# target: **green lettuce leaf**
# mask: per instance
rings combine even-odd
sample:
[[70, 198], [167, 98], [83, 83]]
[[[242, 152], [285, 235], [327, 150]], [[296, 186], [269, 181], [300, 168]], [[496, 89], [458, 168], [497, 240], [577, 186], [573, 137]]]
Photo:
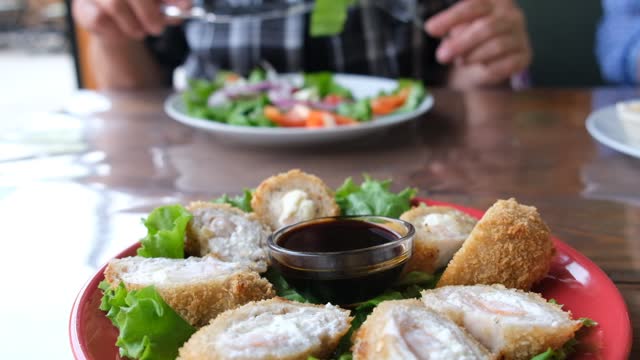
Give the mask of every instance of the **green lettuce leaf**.
[[127, 294], [127, 291], [123, 283], [120, 283], [118, 287], [112, 288], [109, 283], [104, 279], [99, 285], [99, 289], [101, 289], [103, 293], [103, 297], [101, 299], [100, 310], [107, 312], [106, 316], [111, 320], [113, 324], [117, 326], [115, 320], [119, 312], [121, 307], [126, 305], [125, 299]]
[[359, 121], [369, 121], [373, 117], [369, 99], [363, 99], [352, 102], [344, 102], [339, 105], [337, 109], [337, 113], [341, 115], [349, 117], [355, 119]]
[[582, 318], [577, 319], [582, 322], [584, 327], [588, 328], [593, 327], [598, 325], [598, 323], [592, 319], [586, 317], [582, 317]]
[[147, 359], [154, 360], [175, 359], [181, 346], [196, 330], [177, 314], [172, 308], [167, 305], [154, 288], [150, 286], [137, 291], [130, 291], [126, 298], [126, 306], [121, 308], [116, 318], [120, 333], [116, 343], [120, 350], [120, 355], [143, 360]]
[[156, 208], [152, 211], [147, 219], [142, 221], [148, 230], [147, 236], [141, 240], [141, 246], [137, 251], [138, 256], [149, 257], [184, 258], [184, 242], [186, 227], [192, 216], [185, 208], [180, 205], [169, 205]]
[[266, 80], [267, 79], [266, 72], [264, 69], [260, 68], [254, 68], [250, 73], [247, 79], [249, 83], [258, 83]]
[[338, 360], [352, 360], [353, 358], [352, 353], [348, 352], [349, 353], [344, 353], [338, 356], [337, 359]]
[[190, 79], [187, 90], [183, 94], [183, 99], [187, 109], [187, 112], [193, 115], [199, 112], [201, 108], [206, 108], [208, 97], [219, 87], [213, 82], [200, 79]]
[[531, 358], [531, 360], [565, 360], [572, 354], [577, 350], [575, 348], [578, 343], [577, 339], [571, 339], [564, 344], [561, 348], [555, 350], [550, 348], [546, 351]]
[[113, 324], [120, 330], [116, 343], [120, 350], [120, 355], [136, 359], [147, 360], [156, 360], [175, 359], [181, 346], [196, 330], [183, 319], [170, 307], [162, 299], [153, 286], [146, 287], [140, 290], [127, 291], [123, 283], [120, 283], [118, 287], [112, 288], [107, 281], [102, 281], [99, 286], [103, 293], [100, 309], [106, 311]]
[[348, 12], [348, 7], [356, 1], [354, 0], [316, 0], [314, 8], [311, 15], [310, 30], [311, 37], [328, 36], [335, 35], [341, 33], [347, 18]]
[[330, 72], [316, 72], [312, 73], [304, 73], [304, 88], [315, 88], [319, 96], [323, 98], [330, 94], [338, 95], [344, 98], [351, 99], [353, 98], [351, 91], [336, 83], [333, 78], [333, 74]]
[[422, 102], [426, 95], [426, 91], [422, 83], [418, 81], [413, 80], [401, 79], [399, 82], [398, 90], [404, 88], [409, 87], [410, 90], [407, 99], [403, 105], [394, 112], [396, 113], [409, 112], [415, 110]]
[[213, 80], [197, 79], [189, 79], [187, 88], [182, 96], [188, 113], [193, 116], [216, 120], [216, 111], [209, 111], [207, 104], [208, 99], [211, 94], [222, 87], [229, 76], [231, 75], [238, 76], [230, 72], [220, 71]]
[[390, 191], [391, 180], [381, 181], [374, 180], [368, 176], [364, 175], [364, 182], [359, 186], [355, 184], [351, 178], [347, 178], [341, 187], [336, 190], [335, 198], [337, 203], [340, 207], [343, 215], [372, 215], [385, 216], [397, 218], [404, 212], [410, 209], [411, 205], [411, 199], [416, 195], [417, 190], [413, 188], [407, 188], [396, 194]]
[[252, 212], [251, 202], [252, 198], [252, 190], [244, 188], [243, 194], [230, 197], [226, 194], [224, 194], [220, 197], [212, 201], [215, 203], [222, 204], [228, 204], [232, 206], [240, 209], [246, 212]]
[[[557, 349], [548, 348], [545, 352], [538, 354], [530, 360], [565, 360], [569, 358], [572, 354], [576, 352], [576, 349], [580, 342], [577, 338], [572, 338], [564, 344], [561, 348]], [[592, 319], [584, 317], [577, 319], [582, 322], [584, 328], [588, 328], [593, 327], [598, 325], [598, 323]], [[556, 305], [563, 306], [554, 299], [549, 299], [548, 302]]]
[[312, 295], [310, 294], [303, 293], [290, 286], [288, 282], [284, 278], [278, 270], [270, 266], [267, 271], [264, 275], [267, 280], [272, 284], [275, 290], [277, 295], [283, 298], [294, 301], [305, 303], [311, 303], [320, 304], [321, 302]]

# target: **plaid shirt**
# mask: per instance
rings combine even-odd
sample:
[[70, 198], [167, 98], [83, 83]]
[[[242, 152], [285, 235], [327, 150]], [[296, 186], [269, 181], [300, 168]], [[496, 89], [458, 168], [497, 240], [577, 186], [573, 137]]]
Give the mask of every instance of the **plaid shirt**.
[[636, 0], [603, 0], [604, 14], [597, 33], [597, 55], [602, 73], [607, 80], [618, 83], [627, 84], [640, 83], [639, 75], [640, 57], [640, 2]]
[[279, 71], [286, 72], [327, 70], [338, 72], [367, 74], [389, 77], [410, 77], [423, 79], [427, 84], [440, 84], [444, 81], [445, 68], [435, 60], [435, 50], [439, 41], [426, 35], [421, 22], [403, 21], [392, 15], [396, 10], [404, 11], [405, 17], [412, 18], [411, 9], [417, 14], [419, 19], [425, 19], [455, 3], [458, 0], [386, 0], [387, 9], [383, 10], [377, 5], [381, 0], [360, 0], [359, 6], [351, 8], [343, 32], [339, 35], [328, 37], [311, 37], [308, 31], [309, 15], [296, 15], [281, 19], [262, 20], [256, 19], [242, 19], [229, 24], [215, 24], [192, 20], [176, 28], [168, 29], [162, 37], [149, 40], [149, 45], [156, 58], [170, 70], [183, 62], [188, 77], [212, 78], [219, 69], [226, 69], [245, 74], [265, 60], [272, 64]]

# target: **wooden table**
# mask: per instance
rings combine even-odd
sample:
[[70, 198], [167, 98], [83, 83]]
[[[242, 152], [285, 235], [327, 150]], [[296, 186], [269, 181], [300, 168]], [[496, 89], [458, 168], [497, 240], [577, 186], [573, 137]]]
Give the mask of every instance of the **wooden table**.
[[[37, 117], [0, 137], [0, 214], [10, 254], [37, 251], [35, 257], [41, 270], [26, 275], [13, 285], [31, 295], [43, 290], [66, 294], [50, 309], [41, 311], [33, 318], [48, 319], [57, 324], [55, 342], [46, 354], [66, 343], [65, 325], [56, 322], [65, 321], [73, 299], [83, 282], [107, 259], [144, 235], [138, 219], [155, 206], [166, 203], [212, 198], [223, 193], [236, 193], [244, 187], [255, 187], [265, 176], [298, 167], [324, 178], [330, 186], [337, 186], [347, 177], [368, 173], [377, 178], [393, 178], [396, 190], [410, 185], [421, 189], [420, 195], [485, 209], [498, 198], [516, 197], [520, 202], [537, 206], [554, 234], [596, 262], [620, 288], [630, 310], [635, 334], [631, 358], [640, 358], [640, 160], [617, 153], [594, 142], [585, 129], [584, 120], [592, 110], [639, 94], [634, 90], [608, 89], [582, 90], [538, 90], [515, 93], [504, 91], [481, 91], [464, 94], [435, 89], [436, 107], [424, 117], [375, 137], [341, 145], [304, 149], [272, 149], [232, 146], [220, 139], [176, 123], [163, 114], [161, 105], [166, 92], [122, 93], [104, 94], [111, 103], [111, 110], [79, 118], [61, 115]], [[14, 302], [19, 309], [35, 301], [27, 296]], [[4, 309], [1, 315], [15, 318], [24, 312]], [[45, 282], [37, 292], [24, 284]], [[3, 273], [16, 263], [9, 260]]]

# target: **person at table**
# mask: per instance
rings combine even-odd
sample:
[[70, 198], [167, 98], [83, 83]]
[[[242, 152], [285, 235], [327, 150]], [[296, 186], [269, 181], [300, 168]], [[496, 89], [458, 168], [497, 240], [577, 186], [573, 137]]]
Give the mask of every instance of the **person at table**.
[[[411, 77], [421, 79], [430, 85], [446, 85], [461, 89], [508, 84], [513, 77], [527, 68], [531, 60], [531, 51], [523, 13], [512, 0], [432, 0], [428, 1], [404, 0], [405, 5], [415, 4], [426, 21], [424, 26], [398, 20], [373, 4], [373, 0], [361, 0], [358, 6], [351, 8], [342, 34], [329, 37], [310, 37], [308, 30], [308, 15], [291, 16], [285, 19], [259, 20], [243, 20], [230, 24], [213, 24], [193, 20], [174, 27], [161, 13], [158, 0], [73, 0], [73, 13], [77, 23], [92, 32], [90, 55], [99, 88], [135, 89], [170, 85], [173, 68], [183, 63], [188, 77], [211, 78], [218, 69], [229, 69], [238, 73], [246, 73], [265, 59], [278, 70], [286, 72], [327, 70], [350, 73], [361, 73], [390, 77]], [[190, 0], [168, 0], [183, 8], [190, 7]]]
[[640, 83], [640, 2], [636, 0], [603, 0], [602, 4], [604, 13], [597, 32], [597, 44], [596, 51], [602, 75], [607, 81], [627, 85]]

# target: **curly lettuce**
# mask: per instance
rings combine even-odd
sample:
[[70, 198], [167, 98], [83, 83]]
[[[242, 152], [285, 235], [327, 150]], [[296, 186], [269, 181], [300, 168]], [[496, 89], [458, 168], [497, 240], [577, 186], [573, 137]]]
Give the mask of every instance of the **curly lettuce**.
[[416, 196], [417, 190], [413, 188], [407, 188], [398, 193], [394, 193], [390, 190], [391, 180], [379, 181], [365, 175], [364, 182], [360, 185], [356, 185], [350, 177], [336, 190], [335, 199], [341, 210], [343, 215], [376, 215], [397, 218], [404, 212], [410, 209], [411, 205], [411, 199]]
[[113, 288], [104, 280], [100, 285], [103, 293], [100, 309], [106, 311], [113, 324], [119, 329], [119, 335], [115, 345], [119, 347], [120, 356], [143, 360], [172, 360], [177, 357], [179, 349], [184, 343], [196, 330], [176, 313], [160, 296], [152, 285], [139, 290], [127, 291], [122, 282], [118, 287]]
[[252, 189], [244, 189], [242, 194], [231, 197], [225, 194], [218, 198], [213, 200], [214, 203], [223, 204], [228, 204], [232, 206], [240, 209], [246, 212], [252, 212], [253, 210], [251, 206], [252, 194]]
[[184, 242], [186, 227], [192, 216], [182, 205], [170, 205], [155, 208], [143, 222], [148, 231], [146, 237], [141, 240], [141, 246], [137, 251], [138, 256], [149, 257], [184, 258]]

